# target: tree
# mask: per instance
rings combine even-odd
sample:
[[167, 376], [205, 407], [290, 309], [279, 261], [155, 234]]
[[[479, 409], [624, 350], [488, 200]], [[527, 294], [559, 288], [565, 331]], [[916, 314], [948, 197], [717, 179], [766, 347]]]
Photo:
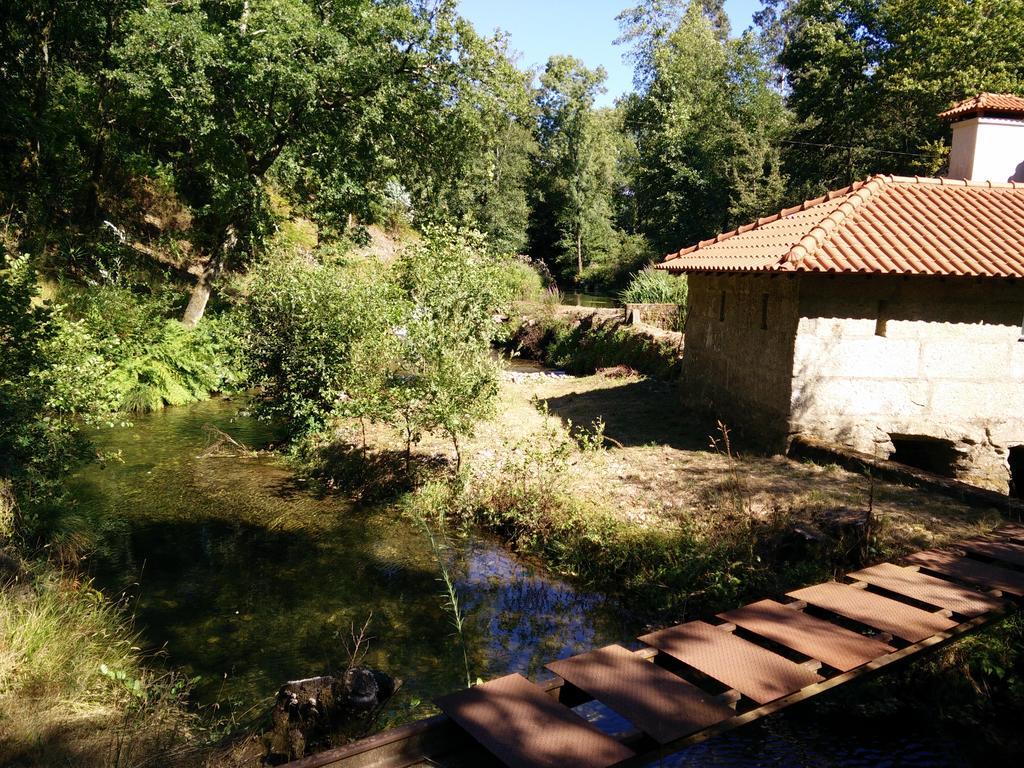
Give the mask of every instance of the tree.
[[24, 229], [29, 236], [31, 249], [37, 252], [65, 228], [99, 224], [101, 183], [114, 122], [110, 112], [111, 81], [107, 73], [113, 48], [123, 39], [125, 15], [142, 4], [143, 0], [83, 0], [71, 4], [45, 0], [22, 0], [5, 4], [0, 14], [0, 201], [8, 224]]
[[668, 33], [647, 27], [626, 30], [626, 35], [650, 55], [650, 72], [643, 77], [648, 86], [627, 103], [626, 127], [635, 137], [637, 148], [635, 187], [636, 224], [662, 252], [679, 248], [777, 208], [784, 188], [780, 157], [780, 143], [788, 131], [788, 117], [778, 94], [770, 86], [770, 73], [761, 60], [758, 40], [749, 34], [735, 40], [722, 39], [699, 3], [690, 3], [675, 28]]
[[602, 91], [606, 75], [603, 69], [589, 70], [577, 59], [567, 56], [553, 56], [541, 76], [541, 88], [537, 95], [538, 112], [538, 169], [539, 181], [534, 222], [534, 242], [541, 242], [540, 255], [561, 264], [563, 273], [569, 272], [572, 263], [575, 280], [580, 280], [588, 263], [614, 245], [612, 194], [616, 168], [615, 143], [609, 111], [594, 111], [594, 100]]
[[501, 256], [521, 253], [525, 246], [529, 209], [527, 196], [536, 144], [533, 137], [534, 112], [529, 85], [530, 74], [517, 69], [508, 51], [508, 40], [500, 35], [490, 39], [481, 38], [463, 21], [460, 33], [463, 48], [474, 53], [464, 58], [462, 71], [450, 87], [460, 95], [445, 106], [450, 113], [437, 123], [444, 132], [432, 139], [444, 151], [441, 165], [432, 169], [423, 188], [415, 188], [419, 207], [428, 212], [428, 223], [454, 222], [480, 231], [488, 237], [488, 246]]
[[498, 365], [491, 355], [491, 345], [499, 328], [494, 317], [507, 308], [511, 300], [500, 259], [489, 253], [482, 235], [448, 226], [428, 229], [422, 241], [406, 249], [399, 262], [397, 279], [410, 311], [404, 325], [399, 369], [393, 385], [394, 418], [407, 434], [407, 459], [412, 445], [423, 431], [439, 431], [451, 438], [458, 468], [461, 464], [461, 439], [472, 434], [477, 423], [493, 412], [498, 391]]
[[[615, 17], [623, 32], [614, 44], [629, 46], [627, 55], [634, 65], [634, 84], [637, 90], [642, 92], [648, 89], [655, 74], [655, 56], [658, 49], [664, 45], [671, 32], [679, 26], [691, 4], [691, 0], [644, 0], [640, 4], [627, 8]], [[720, 38], [724, 39], [728, 37], [730, 27], [727, 13], [724, 8], [724, 0], [699, 0], [700, 8]]]
[[797, 117], [797, 130], [783, 160], [797, 193], [810, 196], [876, 172], [932, 175], [940, 170], [945, 158], [948, 129], [935, 116], [953, 102], [986, 91], [1024, 93], [1024, 62], [1014, 46], [1024, 31], [1024, 3], [1019, 0], [766, 0], [759, 22], [771, 41], [779, 73], [788, 87], [787, 102]]
[[183, 319], [189, 325], [200, 319], [220, 273], [245, 266], [275, 226], [266, 195], [271, 181], [278, 182], [303, 210], [340, 230], [350, 212], [372, 220], [374, 205], [395, 184], [412, 191], [416, 207], [431, 215], [450, 216], [445, 204], [481, 148], [494, 140], [496, 129], [517, 109], [504, 104], [514, 97], [499, 92], [510, 72], [495, 65], [506, 60], [497, 40], [482, 40], [457, 14], [454, 0], [434, 2], [379, 2], [369, 0], [231, 0], [220, 2], [154, 0], [125, 20], [131, 31], [115, 49], [111, 77], [118, 87], [120, 129], [136, 139], [132, 163], [147, 173], [164, 175], [192, 215], [189, 240], [199, 276]]

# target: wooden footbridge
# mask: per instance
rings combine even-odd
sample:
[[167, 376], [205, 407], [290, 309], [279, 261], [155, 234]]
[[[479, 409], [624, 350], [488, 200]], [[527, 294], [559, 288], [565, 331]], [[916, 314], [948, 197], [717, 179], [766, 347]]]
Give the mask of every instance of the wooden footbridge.
[[[438, 699], [442, 714], [289, 764], [289, 768], [404, 768], [408, 766], [473, 766], [504, 765], [513, 768], [599, 768], [646, 765], [661, 757], [768, 715], [850, 681], [882, 670], [944, 645], [1005, 615], [1024, 597], [1024, 525], [1007, 524], [990, 534], [942, 551], [925, 551], [907, 557], [904, 565], [885, 563], [847, 574], [845, 579], [792, 591], [782, 600], [764, 600], [717, 615], [716, 621], [694, 621], [644, 635], [640, 651], [613, 645], [546, 665], [558, 678], [538, 685], [515, 673]], [[607, 732], [575, 713], [573, 708], [595, 699], [630, 725], [624, 732]]]

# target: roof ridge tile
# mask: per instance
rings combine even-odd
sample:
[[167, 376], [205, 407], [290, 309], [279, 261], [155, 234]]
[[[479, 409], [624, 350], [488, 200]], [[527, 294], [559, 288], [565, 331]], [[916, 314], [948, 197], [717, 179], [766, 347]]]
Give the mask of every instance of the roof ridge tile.
[[814, 253], [829, 236], [843, 225], [845, 221], [854, 215], [858, 208], [891, 181], [893, 177], [877, 174], [849, 193], [843, 202], [816, 225], [782, 257], [782, 262], [797, 265], [805, 258]]

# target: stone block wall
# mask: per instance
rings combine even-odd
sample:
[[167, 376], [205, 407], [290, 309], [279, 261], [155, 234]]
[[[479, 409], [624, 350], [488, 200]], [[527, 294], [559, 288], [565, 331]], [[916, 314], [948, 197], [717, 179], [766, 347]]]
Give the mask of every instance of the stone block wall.
[[895, 448], [891, 437], [928, 438], [949, 442], [956, 457], [952, 475], [1005, 493], [1009, 486], [1008, 450], [1024, 443], [1024, 343], [1021, 339], [1024, 316], [1024, 283], [964, 278], [805, 275], [800, 278], [799, 321], [794, 344], [790, 430], [822, 437], [886, 459]]
[[756, 436], [771, 447], [783, 447], [788, 433], [791, 398], [794, 344], [798, 323], [798, 277], [782, 275], [698, 274], [689, 275], [689, 305], [685, 329], [686, 346], [682, 372], [683, 400], [690, 406], [709, 412], [732, 428]]
[[668, 331], [675, 331], [679, 330], [682, 309], [678, 304], [664, 303], [625, 303], [624, 312], [626, 323], [648, 325]]

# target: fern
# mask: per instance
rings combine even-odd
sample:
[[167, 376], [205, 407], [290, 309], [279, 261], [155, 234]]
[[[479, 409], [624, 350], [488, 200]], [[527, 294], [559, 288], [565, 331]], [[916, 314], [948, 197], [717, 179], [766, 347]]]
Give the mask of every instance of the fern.
[[71, 317], [81, 322], [92, 345], [87, 351], [103, 359], [111, 368], [109, 383], [119, 410], [137, 413], [159, 410], [168, 405], [182, 405], [209, 397], [212, 393], [230, 388], [242, 378], [234, 369], [236, 341], [234, 324], [229, 315], [208, 315], [199, 327], [191, 330], [169, 317], [180, 312], [174, 291], [168, 287], [154, 293], [146, 287], [117, 282], [86, 287], [62, 282], [57, 295]]
[[233, 382], [236, 378], [224, 362], [214, 338], [203, 329], [189, 330], [174, 320], [168, 320], [143, 354], [122, 362], [118, 367], [117, 374], [121, 395], [120, 404], [122, 410], [139, 413], [158, 410], [166, 406], [181, 405], [204, 399]]

